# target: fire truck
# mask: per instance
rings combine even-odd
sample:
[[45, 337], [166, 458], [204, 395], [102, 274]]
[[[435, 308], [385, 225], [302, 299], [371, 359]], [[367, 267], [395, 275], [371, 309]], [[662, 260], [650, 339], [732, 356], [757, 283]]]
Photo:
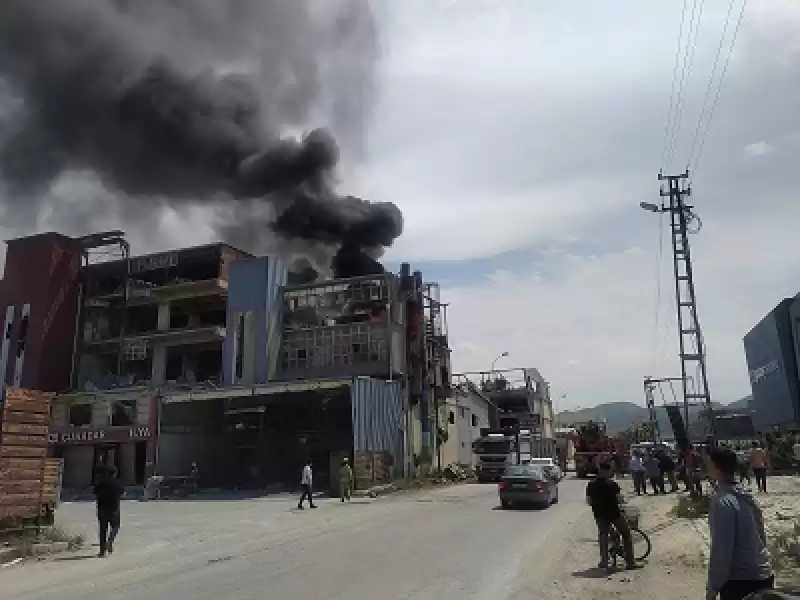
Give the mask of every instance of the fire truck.
[[575, 432], [573, 442], [575, 449], [575, 462], [576, 474], [578, 478], [584, 478], [590, 475], [596, 475], [598, 466], [602, 460], [613, 461], [615, 470], [620, 473], [628, 472], [629, 457], [628, 444], [623, 437], [613, 438], [607, 435], [606, 424], [590, 421], [584, 424], [573, 425]]

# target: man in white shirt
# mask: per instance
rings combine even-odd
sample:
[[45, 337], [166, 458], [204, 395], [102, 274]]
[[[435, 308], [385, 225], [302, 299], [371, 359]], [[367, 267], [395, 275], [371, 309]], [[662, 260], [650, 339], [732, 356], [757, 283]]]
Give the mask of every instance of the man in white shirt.
[[313, 482], [313, 475], [312, 471], [311, 460], [309, 459], [303, 468], [301, 476], [302, 495], [298, 504], [298, 509], [304, 509], [303, 503], [306, 498], [308, 498], [310, 508], [316, 508], [316, 506], [313, 502], [312, 488]]
[[638, 495], [646, 494], [646, 473], [643, 460], [641, 456], [637, 451], [631, 457], [629, 465], [629, 470], [631, 471], [635, 492]]

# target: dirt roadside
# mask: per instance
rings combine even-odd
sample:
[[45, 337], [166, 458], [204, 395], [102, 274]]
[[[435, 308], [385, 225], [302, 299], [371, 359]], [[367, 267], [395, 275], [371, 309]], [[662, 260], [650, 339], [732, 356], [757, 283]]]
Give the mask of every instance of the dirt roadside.
[[[640, 526], [652, 539], [653, 549], [642, 570], [628, 572], [619, 571], [610, 575], [596, 568], [599, 558], [594, 521], [588, 512], [569, 529], [549, 540], [544, 550], [529, 558], [527, 568], [529, 575], [513, 594], [512, 600], [539, 598], [547, 600], [677, 600], [702, 598], [705, 588], [708, 551], [708, 531], [706, 518], [693, 519], [677, 518], [669, 513], [676, 503], [676, 495], [635, 497], [630, 480], [622, 479], [620, 483], [630, 503], [641, 509]], [[756, 495], [764, 511], [768, 534], [773, 542], [793, 528], [800, 518], [800, 478], [781, 477], [770, 479], [770, 493]], [[784, 586], [800, 585], [800, 572], [789, 561], [778, 570], [778, 584]]]

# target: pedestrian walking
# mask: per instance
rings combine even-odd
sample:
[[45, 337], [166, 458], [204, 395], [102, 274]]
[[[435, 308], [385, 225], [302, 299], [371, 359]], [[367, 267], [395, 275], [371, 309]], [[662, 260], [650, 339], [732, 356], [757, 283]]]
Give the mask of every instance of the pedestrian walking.
[[766, 452], [759, 442], [753, 442], [753, 447], [750, 454], [750, 463], [759, 492], [767, 493], [767, 481], [768, 457]]
[[316, 508], [316, 506], [313, 502], [313, 476], [311, 460], [309, 458], [302, 470], [301, 477], [301, 481], [302, 493], [298, 505], [298, 509], [304, 509], [303, 502], [307, 497], [310, 508]]
[[659, 461], [654, 453], [650, 453], [645, 461], [645, 470], [653, 491], [653, 495], [658, 495], [658, 493], [665, 494], [663, 475]]
[[709, 506], [710, 553], [706, 599], [713, 600], [719, 595], [720, 600], [740, 600], [757, 591], [774, 588], [774, 577], [765, 544], [766, 540], [762, 512], [751, 494], [735, 481], [737, 470], [737, 456], [732, 450], [725, 448], [712, 448], [709, 453], [709, 475], [717, 484]]
[[598, 540], [601, 559], [598, 567], [609, 570], [609, 537], [612, 526], [616, 528], [622, 538], [627, 568], [632, 569], [638, 568], [634, 561], [632, 540], [629, 527], [621, 509], [622, 498], [620, 486], [612, 479], [612, 465], [608, 462], [604, 462], [599, 465], [597, 478], [588, 483], [586, 491], [587, 502], [591, 507], [598, 529]]
[[191, 464], [190, 475], [191, 480], [192, 492], [196, 494], [199, 490], [199, 468], [196, 462], [193, 461]]
[[94, 487], [94, 493], [96, 497], [96, 505], [99, 535], [99, 557], [103, 558], [108, 554], [112, 554], [114, 550], [114, 543], [120, 528], [120, 509], [121, 499], [124, 494], [124, 489], [117, 477], [117, 471], [112, 465], [101, 469], [98, 480]]
[[344, 458], [338, 474], [339, 478], [339, 485], [341, 502], [350, 501], [353, 487], [353, 471], [349, 464], [349, 458]]
[[638, 495], [646, 494], [646, 475], [643, 458], [638, 452], [632, 455], [630, 462], [630, 469], [633, 481], [635, 493]]

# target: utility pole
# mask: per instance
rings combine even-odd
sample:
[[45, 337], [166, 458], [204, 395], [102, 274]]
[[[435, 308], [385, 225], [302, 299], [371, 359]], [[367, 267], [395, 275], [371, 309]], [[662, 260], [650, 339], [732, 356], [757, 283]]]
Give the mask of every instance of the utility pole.
[[655, 383], [650, 377], [644, 377], [644, 391], [647, 409], [648, 409], [652, 439], [653, 443], [661, 443], [662, 440], [656, 412], [653, 391]]
[[[659, 213], [669, 213], [671, 238], [672, 242], [680, 359], [681, 363], [681, 377], [684, 407], [684, 420], [688, 437], [689, 427], [689, 405], [697, 403], [704, 404], [708, 414], [708, 433], [714, 435], [714, 421], [707, 376], [705, 347], [698, 316], [688, 233], [697, 233], [702, 226], [701, 220], [692, 212], [692, 206], [686, 204], [685, 199], [691, 195], [691, 187], [685, 184], [690, 176], [688, 170], [681, 175], [664, 175], [659, 173], [658, 179], [663, 182], [660, 192], [660, 197], [669, 199], [667, 205], [663, 200], [660, 206], [642, 203], [642, 208]], [[688, 384], [690, 377], [694, 383], [691, 390]], [[694, 227], [691, 232], [690, 225]]]

